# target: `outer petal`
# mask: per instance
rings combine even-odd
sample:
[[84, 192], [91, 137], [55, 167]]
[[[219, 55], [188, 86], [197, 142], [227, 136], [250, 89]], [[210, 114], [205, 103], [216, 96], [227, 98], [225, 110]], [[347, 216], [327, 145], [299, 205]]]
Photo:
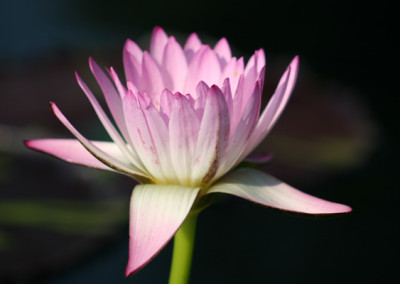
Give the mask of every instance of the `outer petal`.
[[246, 102], [248, 98], [252, 93], [255, 85], [255, 83], [259, 78], [260, 73], [261, 69], [265, 66], [265, 57], [264, 53], [262, 49], [255, 51], [254, 55], [250, 58], [248, 63], [247, 64], [244, 72], [245, 76], [244, 87], [244, 101]]
[[302, 192], [264, 173], [257, 170], [243, 168], [224, 177], [219, 182], [209, 189], [208, 193], [222, 192], [238, 196], [259, 204], [278, 209], [294, 212], [310, 214], [333, 214], [350, 212], [351, 208], [345, 205], [332, 202], [317, 198]]
[[124, 173], [128, 175], [134, 176], [138, 175], [145, 176], [144, 174], [136, 169], [131, 165], [117, 159], [117, 157], [114, 157], [104, 152], [87, 139], [77, 131], [62, 113], [54, 103], [51, 103], [52, 110], [56, 116], [60, 121], [80, 142], [89, 152], [101, 162], [110, 167], [120, 172]]
[[139, 185], [134, 188], [131, 199], [130, 212], [130, 231], [129, 258], [125, 276], [129, 276], [141, 268], [151, 260], [167, 243], [173, 236], [182, 224], [190, 209], [200, 189], [175, 185], [165, 185], [147, 184], [145, 185]]
[[[128, 137], [128, 135], [124, 118], [122, 111], [122, 103], [121, 98], [119, 94], [113, 84], [109, 78], [101, 69], [95, 61], [91, 57], [89, 60], [89, 64], [93, 74], [98, 82], [102, 90], [106, 100], [108, 106], [114, 119], [122, 133], [124, 137]], [[82, 86], [80, 82], [81, 88]]]
[[[71, 163], [104, 170], [115, 171], [95, 158], [77, 139], [37, 139], [35, 140], [28, 140], [24, 142], [27, 147], [31, 149], [46, 153]], [[90, 141], [98, 148], [109, 155], [127, 163], [128, 162], [115, 143], [110, 142]]]
[[244, 156], [248, 155], [265, 137], [273, 127], [283, 110], [287, 103], [289, 99], [295, 84], [297, 76], [298, 70], [298, 57], [296, 56], [291, 63], [288, 68], [283, 75], [280, 81], [276, 90], [265, 109], [261, 115], [247, 146]]
[[[126, 157], [128, 157], [132, 164], [139, 168], [143, 170], [143, 166], [134, 148], [130, 149], [133, 151], [128, 150], [125, 143], [118, 132], [105, 113], [93, 94], [77, 73], [76, 74], [76, 78], [81, 88], [82, 89], [92, 105], [101, 122], [113, 141], [117, 144]], [[127, 133], [125, 133], [125, 137], [129, 142], [129, 137]], [[128, 130], [123, 130], [126, 132]]]
[[111, 67], [108, 71], [108, 72], [110, 76], [113, 80], [116, 87], [120, 95], [121, 99], [123, 99], [125, 97], [127, 90], [123, 85], [120, 80], [118, 76], [113, 67]]
[[257, 82], [254, 92], [240, 117], [237, 126], [233, 129], [231, 128], [229, 143], [226, 151], [227, 153], [221, 161], [215, 178], [217, 178], [221, 176], [231, 169], [233, 166], [241, 161], [241, 155], [245, 149], [247, 140], [251, 133], [254, 128], [255, 123], [257, 118], [259, 114], [261, 99], [261, 93], [260, 84], [261, 83]]

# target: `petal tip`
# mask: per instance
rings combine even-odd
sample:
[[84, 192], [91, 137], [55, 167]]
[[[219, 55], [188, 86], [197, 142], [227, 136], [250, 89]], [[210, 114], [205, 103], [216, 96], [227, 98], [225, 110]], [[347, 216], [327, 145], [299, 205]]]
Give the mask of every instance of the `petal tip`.
[[34, 149], [33, 142], [35, 140], [24, 140], [22, 141], [25, 146], [26, 147], [30, 149]]

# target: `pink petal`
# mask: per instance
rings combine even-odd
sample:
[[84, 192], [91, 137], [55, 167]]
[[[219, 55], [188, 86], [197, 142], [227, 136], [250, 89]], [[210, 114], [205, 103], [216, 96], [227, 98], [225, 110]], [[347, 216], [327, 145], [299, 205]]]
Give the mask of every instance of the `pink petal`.
[[137, 152], [140, 159], [151, 174], [154, 180], [160, 181], [164, 183], [168, 182], [165, 178], [162, 168], [157, 148], [153, 139], [150, 127], [147, 122], [145, 113], [144, 112], [135, 96], [130, 91], [125, 97], [123, 102], [125, 118], [127, 122], [127, 126], [131, 140]]
[[143, 62], [142, 61], [143, 52], [141, 48], [133, 41], [129, 39], [125, 42], [124, 49], [124, 53], [127, 53], [133, 56], [134, 59], [139, 63]]
[[238, 60], [236, 58], [232, 58], [224, 68], [222, 72], [220, 77], [219, 82], [223, 82], [226, 78], [230, 78], [231, 88], [232, 92], [235, 93], [237, 88], [239, 79], [240, 77], [243, 73], [244, 66], [243, 57]]
[[[143, 166], [134, 148], [133, 147], [130, 151], [127, 147], [125, 142], [120, 135], [98, 102], [95, 97], [90, 90], [77, 73], [76, 74], [76, 78], [78, 83], [82, 89], [92, 105], [99, 119], [110, 136], [111, 138], [118, 146], [124, 154], [131, 162], [133, 164], [138, 168], [143, 169]], [[125, 138], [130, 141], [126, 128], [122, 132], [127, 134], [125, 134]]]
[[212, 179], [216, 172], [219, 161], [225, 152], [229, 137], [229, 111], [222, 93], [214, 84], [209, 90], [207, 97], [203, 117], [200, 126], [196, 147], [196, 151], [194, 163], [192, 170], [192, 179], [195, 185], [200, 182], [207, 183]]
[[56, 116], [60, 121], [79, 141], [89, 152], [101, 162], [111, 168], [122, 173], [135, 177], [136, 175], [145, 176], [141, 171], [136, 169], [133, 165], [128, 164], [124, 161], [119, 160], [119, 158], [112, 156], [107, 153], [103, 151], [79, 133], [66, 118], [54, 103], [51, 103], [51, 107], [53, 111]]
[[[265, 64], [265, 58], [264, 53], [262, 49], [255, 51], [255, 53], [250, 59], [246, 66], [244, 73], [245, 77], [244, 84], [243, 88], [244, 102], [246, 102], [248, 98], [252, 93], [254, 89], [255, 85], [255, 83], [259, 78], [259, 72]], [[260, 68], [260, 70], [257, 69]]]
[[180, 227], [187, 215], [200, 189], [175, 185], [165, 185], [147, 184], [145, 185], [138, 185], [134, 188], [131, 199], [130, 208], [130, 226], [129, 257], [125, 276], [129, 276], [139, 270], [153, 258], [168, 242]]
[[140, 80], [141, 82], [141, 66], [142, 62], [143, 52], [137, 45], [137, 44], [132, 41], [128, 39], [125, 44], [123, 52], [123, 59], [126, 81], [130, 81], [134, 83], [137, 87], [141, 87]]
[[221, 162], [215, 178], [217, 178], [221, 176], [231, 169], [234, 165], [239, 163], [241, 161], [241, 157], [245, 149], [247, 140], [254, 128], [257, 119], [259, 114], [261, 101], [261, 94], [260, 83], [257, 83], [252, 96], [250, 97], [249, 101], [239, 119], [237, 126], [233, 130], [231, 127], [231, 132], [228, 146], [227, 147], [227, 153], [224, 158]]
[[197, 86], [200, 81], [204, 81], [207, 85], [217, 84], [220, 77], [221, 71], [218, 59], [215, 53], [211, 50], [209, 46], [203, 46], [195, 55], [189, 65], [184, 88], [184, 93], [194, 94]]
[[174, 106], [174, 96], [172, 93], [172, 92], [167, 89], [165, 89], [162, 93], [160, 99], [160, 115], [161, 113], [164, 117], [164, 119], [166, 122], [168, 121]]
[[202, 81], [200, 81], [196, 88], [196, 97], [194, 106], [196, 111], [198, 112], [198, 116], [200, 119], [203, 115], [203, 111], [205, 107], [206, 100], [209, 89], [209, 86], [205, 83]]
[[[38, 139], [36, 140], [29, 140], [24, 142], [26, 146], [31, 149], [46, 153], [68, 162], [89, 167], [105, 170], [114, 171], [113, 169], [107, 166], [92, 155], [78, 140], [72, 139]], [[122, 161], [128, 162], [115, 143], [110, 142], [90, 141], [103, 152]]]
[[159, 67], [149, 54], [145, 51], [143, 56], [142, 71], [142, 91], [146, 91], [146, 92], [151, 99], [154, 105], [158, 107], [161, 94], [164, 89], [164, 86], [162, 76]]
[[245, 105], [243, 101], [244, 101], [243, 95], [244, 93], [244, 87], [243, 89], [244, 83], [244, 77], [242, 74], [239, 78], [238, 83], [235, 94], [232, 101], [232, 110], [231, 115], [232, 113], [231, 120], [231, 133], [233, 133], [233, 130], [237, 128], [236, 127], [240, 119], [242, 112], [243, 108]]
[[249, 153], [262, 141], [272, 128], [282, 112], [287, 103], [289, 99], [295, 84], [297, 76], [298, 70], [298, 57], [296, 56], [291, 63], [281, 78], [277, 88], [275, 92], [269, 102], [267, 106], [261, 115], [252, 135], [248, 143], [247, 149], [245, 155]]
[[[226, 78], [223, 83], [222, 86], [221, 90], [224, 96], [225, 100], [226, 101], [230, 117], [230, 121], [232, 121], [233, 115], [233, 96], [232, 96], [230, 80], [229, 78]], [[231, 126], [232, 128], [232, 125]]]
[[209, 189], [208, 193], [220, 192], [234, 195], [262, 205], [278, 209], [294, 212], [310, 214], [333, 214], [350, 212], [351, 208], [345, 205], [323, 200], [300, 191], [258, 170], [242, 168], [224, 177], [216, 184]]
[[[183, 51], [180, 45], [176, 42], [175, 38], [171, 37], [168, 42], [165, 48], [164, 53], [163, 59], [161, 67], [163, 74], [165, 84], [165, 88], [169, 89], [173, 92], [178, 91], [182, 92], [184, 86], [187, 70], [188, 69], [186, 59]], [[172, 84], [170, 87], [166, 82], [170, 81]]]
[[163, 174], [167, 179], [167, 183], [175, 182], [177, 178], [174, 169], [171, 165], [172, 165], [170, 148], [169, 141], [169, 134], [168, 127], [158, 111], [154, 107], [150, 106], [145, 108], [142, 104], [141, 108], [146, 119], [147, 124], [153, 143], [155, 150], [157, 154]]
[[192, 33], [188, 38], [184, 46], [184, 52], [188, 63], [190, 63], [195, 53], [201, 48], [202, 44], [196, 33]]
[[107, 104], [114, 119], [125, 138], [128, 137], [124, 117], [122, 111], [122, 105], [121, 98], [108, 76], [106, 75], [92, 58], [89, 59], [89, 64], [93, 74], [102, 90], [106, 100]]
[[165, 47], [168, 41], [168, 37], [164, 31], [161, 27], [154, 27], [152, 35], [150, 45], [150, 54], [159, 65], [162, 63], [163, 56]]
[[214, 48], [214, 51], [217, 55], [219, 59], [221, 65], [221, 69], [223, 69], [226, 65], [229, 61], [230, 62], [232, 56], [231, 54], [231, 50], [228, 41], [227, 42], [226, 38], [221, 38], [217, 43]]
[[113, 81], [120, 95], [121, 99], [123, 99], [125, 97], [127, 90], [123, 84], [121, 82], [117, 74], [113, 68], [112, 66], [109, 71], [109, 74]]
[[191, 175], [191, 168], [193, 164], [193, 158], [195, 154], [196, 144], [200, 126], [200, 123], [195, 111], [188, 100], [184, 96], [177, 94], [179, 95], [175, 95], [176, 106], [171, 114], [169, 122], [170, 142], [171, 160], [178, 177], [180, 184], [186, 185], [190, 185]]
[[265, 68], [266, 63], [264, 50], [263, 49], [259, 49], [257, 53], [256, 68], [257, 73], [260, 73], [263, 68]]

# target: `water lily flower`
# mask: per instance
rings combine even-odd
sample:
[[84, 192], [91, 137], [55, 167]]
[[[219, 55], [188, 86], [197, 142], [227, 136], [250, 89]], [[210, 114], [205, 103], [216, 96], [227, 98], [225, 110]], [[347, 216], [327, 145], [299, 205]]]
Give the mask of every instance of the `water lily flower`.
[[77, 73], [76, 78], [112, 141], [108, 142], [88, 140], [71, 124], [55, 104], [50, 104], [55, 115], [77, 139], [42, 139], [25, 141], [28, 147], [54, 156], [69, 162], [99, 169], [112, 171], [128, 175], [138, 182], [133, 191], [130, 203], [130, 239], [129, 258], [126, 272], [127, 276], [137, 271], [150, 261], [176, 233], [188, 215], [201, 210], [213, 193], [225, 193], [241, 197], [262, 205], [288, 211], [310, 214], [331, 214], [349, 212], [351, 207], [323, 200], [304, 193], [273, 177], [255, 169], [245, 168], [234, 170], [268, 134], [280, 116], [294, 88], [298, 71], [299, 59], [295, 57], [282, 76], [273, 95], [264, 110], [260, 111], [265, 69], [265, 58], [263, 49], [256, 50], [245, 65], [243, 58], [232, 57], [230, 47], [226, 39], [222, 37], [213, 48], [201, 42], [196, 34], [191, 34], [182, 48], [173, 36], [168, 36], [159, 26], [153, 30], [149, 51], [144, 51], [133, 41], [127, 39], [123, 52], [123, 58], [126, 80], [124, 85], [112, 67], [105, 72], [93, 59], [89, 60], [90, 68], [100, 87], [117, 128], [107, 115], [91, 91]]

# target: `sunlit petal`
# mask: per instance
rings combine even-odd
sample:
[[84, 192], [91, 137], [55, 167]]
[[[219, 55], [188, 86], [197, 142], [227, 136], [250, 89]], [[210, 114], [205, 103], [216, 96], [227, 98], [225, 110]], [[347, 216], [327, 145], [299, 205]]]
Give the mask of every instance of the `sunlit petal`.
[[130, 226], [129, 233], [130, 237], [129, 248], [129, 258], [125, 276], [129, 276], [141, 268], [148, 262], [165, 246], [182, 224], [188, 213], [200, 189], [176, 185], [163, 185], [147, 184], [145, 185], [139, 185], [134, 188], [131, 199], [130, 210]]
[[230, 194], [243, 198], [262, 205], [274, 208], [293, 212], [311, 214], [333, 214], [350, 212], [351, 208], [345, 205], [331, 202], [309, 195], [294, 188], [282, 182], [275, 178], [257, 170], [251, 169], [240, 169], [224, 177], [216, 184], [209, 189], [208, 193], [214, 193], [218, 192]]

